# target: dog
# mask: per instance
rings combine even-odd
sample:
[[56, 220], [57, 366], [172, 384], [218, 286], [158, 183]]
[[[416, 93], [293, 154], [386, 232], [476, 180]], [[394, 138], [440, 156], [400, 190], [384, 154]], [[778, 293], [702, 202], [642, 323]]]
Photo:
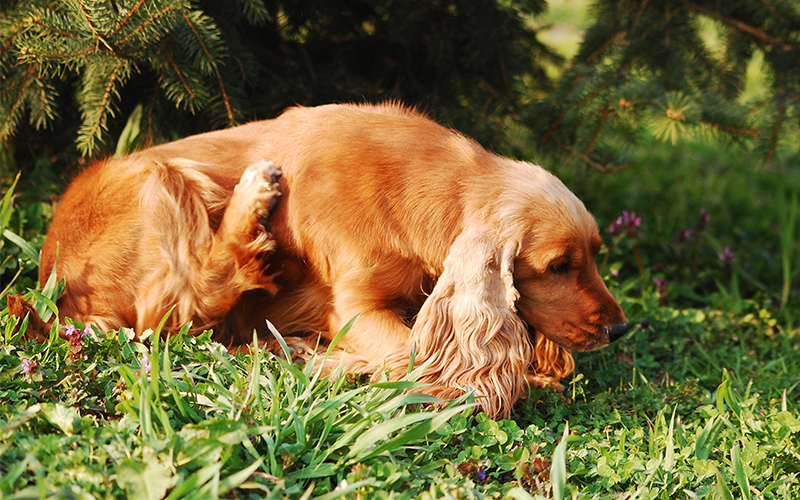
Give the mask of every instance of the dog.
[[400, 104], [292, 107], [277, 118], [187, 138], [95, 164], [79, 175], [64, 193], [42, 251], [40, 280], [44, 281], [54, 266], [67, 287], [58, 304], [60, 314], [105, 330], [131, 326], [137, 332], [154, 327], [172, 309], [167, 331], [192, 321], [193, 331], [214, 329], [214, 338], [232, 348], [251, 343], [254, 328], [268, 347], [267, 319], [298, 348], [329, 341], [354, 317], [359, 316], [327, 362], [346, 371], [401, 378], [408, 370], [412, 348], [417, 366], [426, 365], [420, 381], [431, 384], [422, 391], [449, 400], [471, 386], [489, 416], [507, 416], [530, 385], [560, 387], [559, 381], [575, 369], [571, 352], [598, 349], [620, 338], [628, 329], [625, 315], [597, 272], [595, 258], [602, 244], [596, 223], [579, 199], [542, 167], [492, 154], [474, 141]]

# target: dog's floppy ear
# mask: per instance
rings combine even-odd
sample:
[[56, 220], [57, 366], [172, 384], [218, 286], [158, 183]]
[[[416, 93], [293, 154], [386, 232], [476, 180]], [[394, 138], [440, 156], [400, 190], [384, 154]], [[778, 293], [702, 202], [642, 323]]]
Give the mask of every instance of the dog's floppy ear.
[[417, 343], [419, 361], [431, 363], [420, 381], [433, 384], [432, 393], [444, 395], [454, 390], [470, 386], [476, 390], [484, 410], [491, 415], [508, 415], [514, 402], [525, 395], [527, 385], [526, 374], [533, 360], [534, 352], [526, 327], [516, 313], [515, 302], [519, 296], [513, 284], [513, 266], [519, 245], [512, 243], [502, 246], [497, 243], [497, 237], [473, 228], [467, 230], [456, 238], [444, 263], [444, 270], [432, 292], [423, 305], [412, 330], [412, 340]]

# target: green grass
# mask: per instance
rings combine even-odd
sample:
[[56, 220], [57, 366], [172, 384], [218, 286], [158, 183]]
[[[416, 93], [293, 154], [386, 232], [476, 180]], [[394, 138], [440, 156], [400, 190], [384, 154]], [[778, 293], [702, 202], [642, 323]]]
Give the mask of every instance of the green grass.
[[[638, 278], [616, 287], [634, 328], [625, 340], [599, 352], [578, 355], [578, 368], [563, 395], [537, 389], [518, 406], [511, 420], [494, 421], [470, 409], [471, 395], [444, 408], [430, 406], [430, 397], [414, 393], [414, 372], [404, 381], [370, 383], [350, 376], [322, 377], [310, 366], [296, 366], [265, 353], [231, 355], [206, 334], [193, 338], [182, 333], [159, 343], [155, 334], [133, 342], [133, 331], [93, 332], [77, 343], [55, 337], [42, 345], [23, 341], [14, 333], [15, 320], [4, 313], [0, 316], [3, 338], [0, 354], [0, 490], [2, 498], [568, 498], [614, 498], [615, 493], [627, 492], [626, 498], [797, 498], [800, 494], [800, 417], [796, 405], [800, 382], [800, 337], [782, 330], [768, 307], [739, 299], [723, 309], [681, 309], [661, 305], [653, 285], [640, 290]], [[38, 369], [24, 375], [23, 360], [35, 360]]]

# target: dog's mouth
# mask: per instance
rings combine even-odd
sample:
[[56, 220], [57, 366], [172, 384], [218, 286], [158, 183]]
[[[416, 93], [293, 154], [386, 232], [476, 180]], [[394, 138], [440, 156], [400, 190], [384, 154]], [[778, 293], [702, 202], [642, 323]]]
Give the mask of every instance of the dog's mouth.
[[[593, 351], [604, 347], [611, 343], [620, 339], [629, 329], [629, 324], [625, 322], [608, 325], [591, 325], [583, 326], [572, 323], [565, 325], [567, 330], [574, 333], [566, 335], [562, 334], [560, 335], [544, 330], [540, 330], [528, 324], [528, 332], [532, 343], [535, 345], [536, 339], [536, 335], [542, 335], [559, 346], [572, 351]], [[569, 337], [576, 337], [581, 338], [581, 341], [577, 342]]]

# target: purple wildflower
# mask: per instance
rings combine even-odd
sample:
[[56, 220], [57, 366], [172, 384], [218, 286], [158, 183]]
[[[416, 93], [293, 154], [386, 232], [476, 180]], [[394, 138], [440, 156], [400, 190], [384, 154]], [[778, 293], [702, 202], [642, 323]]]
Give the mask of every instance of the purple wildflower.
[[657, 287], [657, 288], [661, 289], [662, 288], [666, 285], [666, 281], [665, 279], [653, 278], [652, 280]]
[[91, 331], [91, 327], [87, 325], [84, 330], [79, 330], [73, 325], [67, 325], [65, 330], [65, 336], [70, 342], [69, 350], [71, 355], [69, 362], [76, 362], [82, 357], [84, 348], [83, 339], [85, 336], [89, 335]]
[[732, 252], [729, 246], [725, 246], [723, 251], [717, 253], [719, 259], [724, 263], [733, 263], [736, 258], [734, 252]]
[[79, 332], [79, 331], [75, 326], [70, 324], [71, 325], [66, 325], [65, 331], [65, 335], [68, 339], [72, 339], [72, 338], [77, 336], [77, 332]]
[[618, 220], [611, 223], [608, 230], [611, 236], [615, 236], [620, 233], [619, 232], [621, 227], [621, 225], [619, 218]]
[[35, 372], [37, 365], [36, 361], [31, 359], [22, 359], [22, 373], [25, 375], [30, 375]]
[[151, 368], [151, 364], [149, 360], [149, 356], [147, 352], [143, 352], [142, 356], [141, 365], [145, 370], [147, 376], [150, 376]]
[[636, 216], [636, 212], [623, 211], [621, 216], [609, 226], [609, 233], [613, 236], [619, 235], [624, 228], [626, 236], [631, 239], [635, 238], [638, 232], [638, 228], [641, 224], [641, 218]]
[[638, 228], [641, 224], [641, 218], [636, 216], [635, 212], [628, 213], [627, 211], [623, 211], [623, 218], [627, 236], [632, 239], [635, 238], [638, 232]]
[[619, 270], [614, 268], [613, 267], [610, 271], [613, 276], [618, 277], [619, 275]]
[[25, 379], [30, 381], [39, 382], [43, 380], [44, 372], [40, 369], [36, 360], [34, 359], [27, 359], [23, 358], [21, 363], [22, 365], [22, 369], [21, 373]]
[[486, 480], [487, 476], [487, 472], [484, 470], [480, 468], [476, 470], [476, 475], [480, 482]]
[[84, 330], [79, 330], [73, 325], [67, 325], [65, 335], [71, 342], [76, 343], [80, 343], [84, 337], [91, 333], [91, 327], [87, 325]]

